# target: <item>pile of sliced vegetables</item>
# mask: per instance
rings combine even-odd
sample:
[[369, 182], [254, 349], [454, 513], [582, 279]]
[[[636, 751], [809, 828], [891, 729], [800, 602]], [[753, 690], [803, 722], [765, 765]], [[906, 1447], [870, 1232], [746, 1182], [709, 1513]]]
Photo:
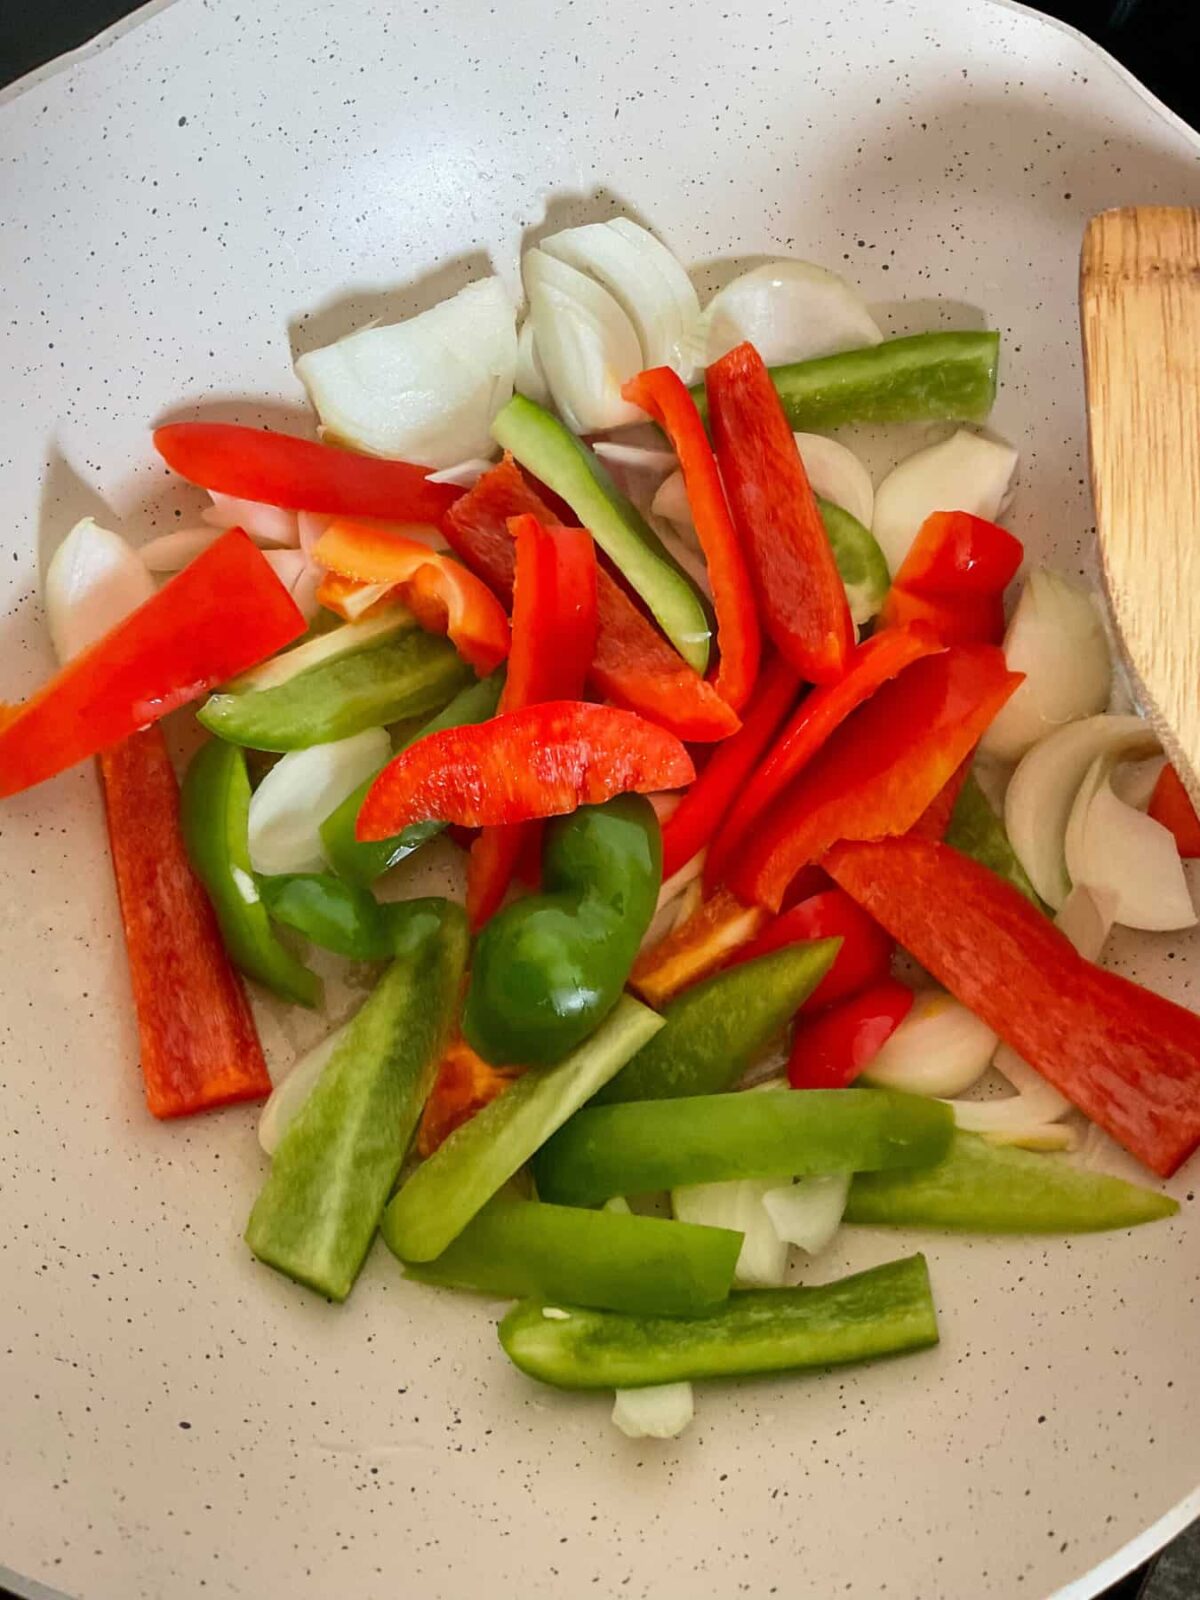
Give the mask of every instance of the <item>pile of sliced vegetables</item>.
[[[734, 279], [702, 309], [688, 275], [660, 240], [617, 218], [553, 234], [524, 255], [525, 322], [495, 277], [401, 323], [363, 328], [296, 363], [319, 419], [321, 443], [229, 424], [173, 423], [153, 436], [163, 461], [211, 497], [198, 523], [134, 548], [88, 519], [71, 530], [47, 571], [46, 612], [62, 670], [26, 703], [0, 709], [0, 796], [17, 793], [98, 755], [137, 1008], [147, 1104], [159, 1118], [265, 1098], [258, 1136], [271, 1165], [245, 1234], [258, 1258], [334, 1301], [347, 1297], [378, 1232], [414, 1281], [519, 1300], [498, 1329], [511, 1361], [544, 1383], [616, 1391], [614, 1423], [631, 1437], [673, 1437], [693, 1418], [693, 1380], [817, 1367], [922, 1349], [939, 1336], [924, 1257], [914, 1254], [831, 1283], [789, 1286], [794, 1261], [824, 1252], [844, 1223], [1005, 1233], [1124, 1228], [1172, 1214], [1169, 1197], [1065, 1162], [1083, 1114], [1163, 1178], [1200, 1143], [1200, 1018], [1096, 965], [1112, 926], [1172, 932], [1197, 921], [1181, 856], [1200, 856], [1200, 821], [1148, 722], [1111, 713], [1114, 666], [1092, 595], [1052, 570], [1030, 571], [1005, 621], [1023, 547], [1002, 527], [1017, 451], [979, 430], [996, 391], [998, 336], [954, 331], [887, 340], [852, 287], [811, 263], [774, 261]], [[306, 1056], [269, 1077], [242, 979], [294, 1006], [324, 1006], [314, 947], [345, 960], [371, 993]], [[853, 423], [925, 423], [942, 430], [875, 484], [842, 428]], [[406, 898], [406, 861], [438, 838], [466, 853], [452, 898]], [[178, 787], [159, 721], [188, 704], [207, 734]]]

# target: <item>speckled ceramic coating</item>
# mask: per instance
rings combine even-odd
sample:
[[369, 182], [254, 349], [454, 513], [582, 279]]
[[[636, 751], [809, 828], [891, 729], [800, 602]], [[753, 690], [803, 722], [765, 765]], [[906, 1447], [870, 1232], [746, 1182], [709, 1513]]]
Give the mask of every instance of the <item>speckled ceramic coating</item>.
[[[142, 1109], [123, 955], [95, 777], [79, 769], [0, 811], [0, 1564], [66, 1595], [102, 1600], [546, 1597], [884, 1596], [928, 1600], [1086, 1594], [1134, 1558], [1122, 1547], [1183, 1504], [1200, 1483], [1200, 1377], [1194, 1355], [1199, 1226], [1186, 1173], [1177, 1223], [1070, 1243], [925, 1240], [945, 1337], [936, 1352], [839, 1376], [733, 1385], [699, 1396], [697, 1426], [678, 1443], [633, 1445], [609, 1428], [605, 1398], [563, 1398], [530, 1385], [500, 1356], [492, 1306], [408, 1285], [379, 1249], [347, 1307], [332, 1308], [253, 1263], [239, 1236], [264, 1166], [248, 1110], [160, 1127]], [[974, 0], [712, 0], [712, 4], [489, 5], [486, 0], [180, 0], [0, 105], [0, 666], [5, 697], [26, 693], [51, 664], [36, 593], [39, 564], [77, 516], [93, 510], [138, 535], [163, 531], [200, 502], [168, 481], [148, 446], [151, 421], [196, 415], [308, 425], [290, 356], [367, 318], [419, 309], [493, 262], [514, 284], [517, 247], [530, 230], [624, 211], [652, 222], [710, 286], [738, 259], [793, 251], [846, 271], [877, 301], [917, 300], [894, 326], [973, 325], [983, 309], [1004, 334], [1003, 392], [994, 423], [1024, 449], [1014, 526], [1034, 552], [1086, 568], [1090, 538], [1075, 297], [1077, 247], [1085, 217], [1102, 206], [1144, 200], [1200, 203], [1200, 146], [1099, 53], [1036, 16]], [[1200, 944], [1190, 937], [1121, 945], [1124, 968], [1188, 1001]], [[858, 1230], [819, 1267], [823, 1276], [899, 1254], [912, 1241]], [[278, 1060], [298, 1037], [273, 1020], [267, 1043]]]

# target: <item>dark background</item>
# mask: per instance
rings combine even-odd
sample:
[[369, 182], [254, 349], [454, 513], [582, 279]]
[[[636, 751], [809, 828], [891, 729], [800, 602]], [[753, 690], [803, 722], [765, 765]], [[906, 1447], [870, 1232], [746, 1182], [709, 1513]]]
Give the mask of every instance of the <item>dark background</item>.
[[[1081, 29], [1108, 49], [1182, 117], [1200, 127], [1200, 67], [1194, 46], [1186, 45], [1200, 16], [1200, 0], [1042, 0], [1041, 9]], [[136, 7], [127, 0], [0, 0], [0, 83], [6, 82], [81, 44]], [[1200, 1534], [1195, 1529], [1167, 1550], [1153, 1568], [1135, 1574], [1112, 1590], [1107, 1600], [1196, 1600], [1200, 1593]]]

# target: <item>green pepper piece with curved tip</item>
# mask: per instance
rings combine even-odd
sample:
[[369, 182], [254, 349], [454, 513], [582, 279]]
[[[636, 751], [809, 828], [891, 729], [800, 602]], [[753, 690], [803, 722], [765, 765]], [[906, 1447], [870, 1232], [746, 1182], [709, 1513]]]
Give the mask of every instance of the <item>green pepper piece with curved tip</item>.
[[988, 868], [1007, 881], [1044, 913], [1047, 909], [1039, 897], [1012, 846], [1002, 820], [993, 810], [973, 772], [969, 773], [956, 801], [946, 833], [944, 842]]
[[213, 738], [199, 749], [189, 765], [181, 790], [181, 822], [188, 856], [213, 905], [230, 960], [244, 973], [287, 1000], [313, 1008], [323, 999], [320, 979], [280, 942], [273, 931], [250, 862], [248, 842], [248, 813], [251, 791], [243, 749]]
[[393, 948], [386, 908], [379, 905], [369, 891], [347, 883], [331, 874], [296, 874], [259, 877], [259, 889], [270, 918], [300, 933], [318, 945], [353, 960], [385, 960]]
[[852, 619], [859, 626], [879, 613], [891, 582], [886, 559], [872, 533], [851, 513], [830, 501], [817, 497], [817, 502], [846, 595]]
[[542, 893], [516, 902], [491, 919], [477, 940], [462, 1026], [467, 1042], [485, 1059], [497, 1064], [545, 1065], [559, 1061], [591, 1034], [618, 1000], [655, 909], [661, 878], [661, 836], [653, 808], [643, 796], [621, 795], [601, 806], [583, 807], [546, 825], [542, 864]]

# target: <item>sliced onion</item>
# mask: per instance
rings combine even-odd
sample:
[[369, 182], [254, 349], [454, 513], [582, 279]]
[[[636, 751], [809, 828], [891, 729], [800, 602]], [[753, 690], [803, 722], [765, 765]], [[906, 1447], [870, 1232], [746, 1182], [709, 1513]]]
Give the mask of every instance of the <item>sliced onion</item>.
[[753, 343], [767, 366], [806, 360], [881, 343], [883, 336], [858, 292], [838, 276], [812, 263], [781, 259], [750, 270], [721, 289], [705, 310], [706, 360], [709, 365], [744, 340]]
[[537, 351], [554, 403], [568, 426], [577, 433], [593, 433], [644, 420], [644, 414], [621, 397], [621, 385], [641, 369], [641, 348], [633, 323], [612, 295], [584, 273], [541, 250], [533, 248], [523, 258], [523, 271]]
[[911, 1010], [882, 1047], [863, 1076], [874, 1085], [923, 1095], [951, 1097], [964, 1092], [986, 1072], [999, 1041], [996, 1033], [955, 998], [941, 990], [928, 990], [916, 993]]
[[321, 1074], [347, 1033], [350, 1026], [349, 1020], [296, 1060], [284, 1076], [275, 1085], [260, 1115], [257, 1132], [260, 1145], [267, 1154], [273, 1156], [284, 1134], [308, 1098]]
[[1106, 753], [1115, 760], [1146, 759], [1159, 751], [1159, 741], [1150, 726], [1139, 717], [1099, 715], [1069, 724], [1035, 744], [1017, 765], [1005, 797], [1005, 823], [1011, 843], [1040, 897], [1058, 911], [1063, 905], [1071, 886], [1065, 855], [1066, 833], [1074, 800], [1093, 761]]
[[1164, 757], [1160, 755], [1146, 761], [1125, 763], [1116, 767], [1111, 776], [1113, 791], [1120, 800], [1140, 811], [1146, 810], [1166, 762]]
[[735, 1270], [735, 1283], [740, 1287], [778, 1287], [785, 1281], [788, 1246], [777, 1234], [764, 1205], [764, 1196], [779, 1185], [777, 1179], [748, 1179], [683, 1186], [671, 1191], [672, 1214], [679, 1220], [704, 1225], [728, 1228], [743, 1234], [743, 1242]]
[[292, 548], [299, 544], [297, 513], [264, 503], [210, 492], [212, 505], [201, 513], [201, 520], [215, 528], [222, 529], [240, 527], [258, 543]]
[[452, 466], [427, 475], [428, 481], [470, 489], [492, 466], [492, 462], [486, 458], [476, 457], [458, 463]]
[[310, 555], [316, 544], [335, 519], [326, 515], [304, 512], [298, 512], [297, 518], [300, 546], [306, 556]]
[[693, 331], [699, 315], [699, 300], [685, 272], [666, 247], [638, 225], [624, 221], [621, 227], [614, 223], [589, 224], [560, 232], [542, 240], [539, 249], [594, 279], [608, 291], [623, 310], [637, 333], [644, 367], [669, 366], [688, 382], [693, 375]]
[[1004, 510], [1019, 456], [1011, 446], [961, 428], [947, 440], [920, 450], [897, 465], [877, 488], [871, 527], [893, 574], [898, 570], [924, 520], [935, 511], [966, 511], [994, 521]]
[[298, 549], [277, 549], [264, 552], [264, 559], [287, 589], [292, 592], [309, 564], [302, 551]]
[[287, 753], [269, 771], [251, 797], [249, 809], [249, 853], [254, 872], [267, 875], [323, 871], [327, 863], [318, 829], [332, 811], [364, 781], [380, 770], [390, 757], [391, 745], [386, 730], [381, 728], [364, 730], [352, 737]]
[[677, 459], [672, 451], [651, 449], [610, 440], [597, 440], [592, 445], [593, 452], [607, 463], [641, 473], [662, 475], [673, 472], [677, 465]]
[[1091, 763], [1076, 795], [1065, 834], [1065, 861], [1071, 882], [1110, 896], [1113, 920], [1123, 926], [1150, 931], [1174, 931], [1193, 926], [1197, 920], [1175, 838], [1162, 824], [1119, 799], [1112, 789], [1113, 755], [1101, 754]]
[[309, 561], [292, 589], [292, 597], [305, 619], [311, 622], [321, 610], [318, 594], [318, 590], [323, 576], [323, 570]]
[[87, 517], [74, 524], [48, 563], [44, 583], [44, 602], [53, 646], [60, 662], [65, 662], [101, 638], [154, 594], [154, 583], [139, 556], [123, 538]]
[[490, 425], [497, 411], [511, 397], [517, 352], [514, 311], [504, 286], [494, 277], [474, 283], [428, 311], [400, 323], [362, 329], [335, 344], [302, 356], [295, 367], [320, 417], [326, 435], [368, 453], [417, 461], [436, 469], [493, 452]]
[[668, 1439], [680, 1436], [694, 1419], [694, 1398], [692, 1384], [687, 1381], [615, 1391], [612, 1421], [625, 1436], [631, 1439], [649, 1438]]
[[786, 1244], [798, 1246], [810, 1254], [817, 1254], [826, 1248], [837, 1232], [847, 1203], [852, 1173], [809, 1176], [789, 1185], [769, 1189], [763, 1198], [763, 1205], [779, 1239]]
[[1084, 959], [1091, 962], [1098, 962], [1115, 920], [1110, 895], [1092, 888], [1077, 886], [1072, 888], [1064, 904], [1055, 917], [1055, 924]]
[[546, 405], [550, 399], [549, 389], [534, 338], [533, 322], [527, 319], [522, 326], [518, 338], [518, 348], [514, 387], [516, 391], [539, 404]]
[[200, 554], [218, 540], [226, 530], [211, 526], [180, 529], [161, 536], [140, 547], [137, 552], [147, 571], [154, 573], [173, 573], [181, 570]]
[[689, 884], [702, 875], [706, 858], [706, 851], [702, 850], [695, 855], [662, 884], [658, 897], [656, 909], [661, 909], [672, 901], [686, 889]]
[[651, 504], [652, 513], [677, 525], [691, 527], [693, 522], [682, 471], [677, 469], [670, 474], [660, 485]]
[[861, 460], [844, 444], [823, 435], [799, 432], [794, 435], [810, 484], [816, 494], [847, 511], [867, 528], [871, 528], [874, 510], [875, 493], [870, 475]]
[[691, 579], [694, 585], [708, 598], [712, 599], [712, 588], [707, 563], [694, 537], [684, 537], [679, 530], [681, 525], [654, 518], [652, 512], [648, 518], [652, 528], [670, 555]]
[[1018, 761], [1037, 741], [1065, 723], [1099, 713], [1108, 706], [1112, 680], [1111, 656], [1101, 617], [1090, 592], [1049, 570], [1041, 569], [1029, 575], [1009, 623], [1003, 645], [1008, 668], [1025, 674], [1025, 679], [1001, 709], [983, 737], [980, 749], [998, 760]]

